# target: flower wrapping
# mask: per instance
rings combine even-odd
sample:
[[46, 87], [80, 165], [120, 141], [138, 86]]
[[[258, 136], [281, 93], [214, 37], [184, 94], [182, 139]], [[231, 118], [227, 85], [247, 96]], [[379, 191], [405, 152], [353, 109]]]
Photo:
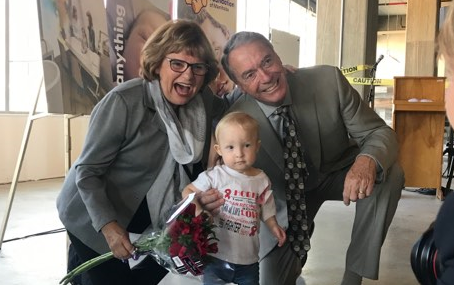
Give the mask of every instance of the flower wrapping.
[[[158, 231], [151, 231], [143, 233], [133, 244], [135, 248], [133, 259], [136, 260], [142, 256], [148, 255], [155, 259], [159, 264], [174, 273], [191, 277], [197, 277], [202, 275], [204, 265], [207, 261], [206, 257], [208, 253], [214, 253], [218, 252], [217, 243], [218, 240], [213, 230], [215, 226], [211, 223], [209, 215], [203, 212], [196, 217], [196, 206], [192, 202], [195, 194], [191, 194], [184, 200], [174, 207], [176, 209], [168, 220], [165, 229]], [[60, 282], [60, 284], [67, 284], [76, 276], [114, 257], [112, 252], [110, 252], [87, 261], [71, 271]]]

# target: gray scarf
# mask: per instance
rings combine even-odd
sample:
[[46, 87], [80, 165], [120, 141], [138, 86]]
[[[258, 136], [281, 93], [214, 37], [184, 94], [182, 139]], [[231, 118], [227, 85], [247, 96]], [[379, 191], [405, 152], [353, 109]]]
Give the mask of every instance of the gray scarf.
[[190, 181], [182, 166], [186, 164], [192, 164], [198, 162], [202, 157], [206, 131], [206, 113], [201, 95], [199, 93], [185, 105], [179, 106], [179, 115], [178, 117], [172, 107], [162, 93], [158, 79], [148, 83], [148, 91], [155, 104], [157, 112], [164, 123], [166, 128], [170, 149], [156, 179], [147, 194], [147, 200], [153, 228], [157, 229], [163, 226], [169, 211], [174, 204], [181, 199], [181, 191]]

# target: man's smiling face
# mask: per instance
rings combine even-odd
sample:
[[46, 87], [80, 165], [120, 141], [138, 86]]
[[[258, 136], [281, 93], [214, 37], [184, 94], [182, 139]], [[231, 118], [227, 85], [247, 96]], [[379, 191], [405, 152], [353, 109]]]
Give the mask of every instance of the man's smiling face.
[[236, 77], [238, 86], [244, 91], [263, 103], [270, 105], [280, 105], [284, 100], [287, 90], [287, 82], [285, 76], [285, 70], [279, 57], [272, 49], [259, 41], [254, 41], [243, 45], [232, 50], [229, 56], [229, 62], [231, 69]]

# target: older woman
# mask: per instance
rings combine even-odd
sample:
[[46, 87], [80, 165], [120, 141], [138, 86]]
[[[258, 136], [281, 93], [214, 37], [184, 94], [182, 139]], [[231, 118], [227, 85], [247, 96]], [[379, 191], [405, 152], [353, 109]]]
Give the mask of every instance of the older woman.
[[148, 227], [158, 229], [162, 227], [170, 207], [181, 198], [180, 192], [190, 181], [191, 176], [195, 175], [207, 156], [212, 119], [224, 112], [222, 101], [209, 93], [202, 92], [218, 73], [216, 58], [205, 35], [198, 25], [192, 22], [182, 20], [168, 22], [159, 28], [146, 42], [141, 54], [141, 77], [121, 84], [108, 93], [94, 108], [82, 153], [70, 170], [57, 201], [57, 206], [60, 218], [66, 228], [73, 247], [83, 262], [111, 250], [117, 258], [88, 271], [92, 284], [158, 284], [167, 271], [149, 258], [141, 268], [130, 270], [128, 264], [121, 261], [130, 258], [134, 249], [127, 232], [141, 233]]

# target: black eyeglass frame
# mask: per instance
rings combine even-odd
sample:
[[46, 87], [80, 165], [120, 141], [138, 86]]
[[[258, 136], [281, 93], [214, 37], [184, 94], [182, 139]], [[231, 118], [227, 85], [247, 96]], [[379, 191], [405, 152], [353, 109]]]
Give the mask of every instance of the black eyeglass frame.
[[[205, 63], [189, 63], [183, 60], [170, 58], [169, 57], [165, 57], [169, 62], [170, 67], [172, 71], [179, 73], [184, 73], [190, 66], [191, 70], [194, 75], [203, 76], [207, 74], [209, 70], [209, 65]], [[171, 64], [176, 62], [184, 65], [184, 68], [180, 69], [175, 69], [175, 65]], [[200, 69], [200, 67], [202, 67], [205, 69]]]

